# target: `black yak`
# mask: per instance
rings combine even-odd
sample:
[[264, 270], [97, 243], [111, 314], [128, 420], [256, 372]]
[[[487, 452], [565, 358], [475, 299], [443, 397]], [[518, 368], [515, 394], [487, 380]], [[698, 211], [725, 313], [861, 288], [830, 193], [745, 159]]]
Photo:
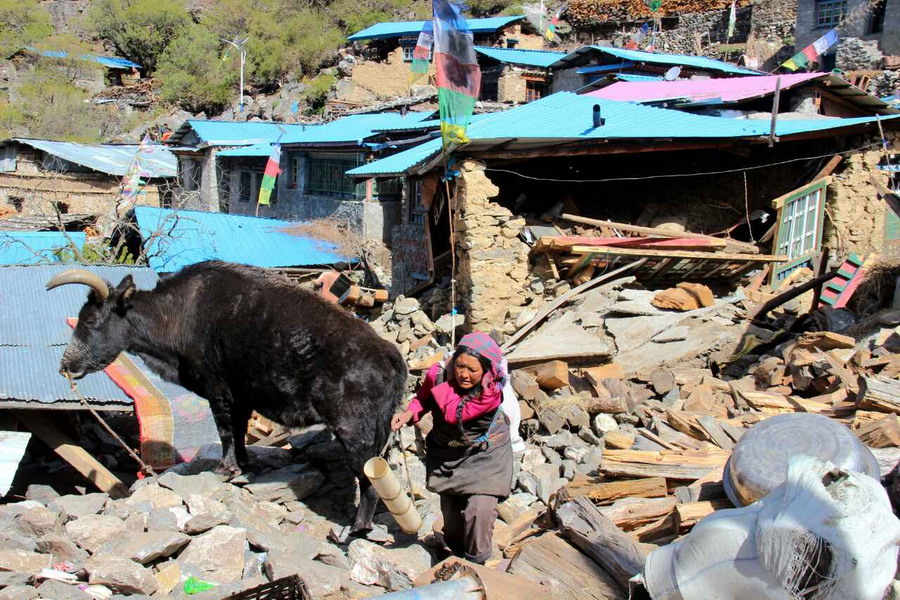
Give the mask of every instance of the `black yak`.
[[48, 289], [77, 282], [91, 288], [61, 362], [61, 372], [75, 378], [106, 368], [123, 350], [138, 355], [161, 376], [209, 400], [223, 447], [223, 459], [217, 471], [233, 477], [248, 465], [244, 437], [252, 410], [286, 426], [302, 426], [316, 421], [327, 424], [345, 449], [349, 464], [360, 484], [360, 501], [351, 531], [358, 533], [370, 529], [378, 498], [362, 470], [364, 463], [379, 452], [388, 440], [391, 418], [404, 394], [407, 374], [406, 364], [396, 346], [379, 338], [369, 325], [334, 305], [284, 279], [260, 269], [221, 262], [206, 262], [192, 265], [161, 279], [153, 291], [137, 290], [130, 275], [115, 287], [86, 270], [71, 270], [56, 275], [46, 284]]

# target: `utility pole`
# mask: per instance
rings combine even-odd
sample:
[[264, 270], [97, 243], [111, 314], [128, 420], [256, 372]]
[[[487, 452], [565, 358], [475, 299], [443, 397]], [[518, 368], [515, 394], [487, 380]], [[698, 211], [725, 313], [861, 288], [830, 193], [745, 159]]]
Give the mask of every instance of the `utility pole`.
[[239, 110], [242, 113], [244, 105], [244, 98], [243, 94], [244, 86], [244, 73], [246, 54], [245, 44], [249, 40], [249, 36], [241, 40], [236, 39], [234, 41], [220, 38], [222, 42], [232, 45], [239, 51], [240, 61]]

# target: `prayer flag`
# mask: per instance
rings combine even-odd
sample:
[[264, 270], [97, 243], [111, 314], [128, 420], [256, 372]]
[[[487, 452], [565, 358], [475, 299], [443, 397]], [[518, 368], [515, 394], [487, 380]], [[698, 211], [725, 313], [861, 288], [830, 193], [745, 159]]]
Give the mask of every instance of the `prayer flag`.
[[445, 149], [449, 144], [464, 144], [469, 142], [466, 130], [480, 92], [481, 75], [474, 48], [473, 36], [461, 12], [461, 6], [453, 0], [433, 0], [434, 59], [435, 63], [442, 138]]
[[260, 186], [260, 190], [258, 200], [258, 205], [269, 205], [271, 194], [276, 182], [277, 175], [281, 173], [280, 164], [280, 144], [273, 144], [273, 149], [265, 168], [264, 175]]
[[141, 161], [141, 154], [152, 153], [150, 135], [146, 133], [139, 146], [137, 151], [123, 177], [120, 194], [121, 198], [131, 203], [141, 191], [146, 182], [142, 178], [148, 178], [150, 174], [144, 170]]
[[634, 34], [629, 42], [625, 46], [626, 49], [631, 49], [635, 50], [640, 48], [640, 44], [650, 31], [650, 27], [649, 22], [645, 22], [641, 28]]
[[559, 41], [559, 37], [556, 32], [559, 20], [567, 5], [565, 4], [559, 8], [551, 19], [544, 35], [547, 40], [552, 42]]
[[792, 71], [805, 66], [812, 62], [816, 62], [822, 54], [838, 42], [839, 38], [837, 31], [832, 29], [808, 46], [783, 63], [781, 67], [788, 69]]
[[427, 72], [432, 53], [434, 41], [434, 29], [432, 21], [426, 21], [420, 33], [413, 51], [413, 60], [411, 66], [411, 71], [415, 74], [423, 74]]
[[732, 0], [727, 29], [726, 37], [729, 39], [733, 36], [736, 24], [736, 0]]

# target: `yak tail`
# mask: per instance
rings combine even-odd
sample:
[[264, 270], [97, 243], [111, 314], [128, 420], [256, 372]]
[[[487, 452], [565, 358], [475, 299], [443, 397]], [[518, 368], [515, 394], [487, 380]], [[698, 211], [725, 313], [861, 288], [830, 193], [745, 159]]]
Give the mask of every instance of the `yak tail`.
[[393, 376], [389, 382], [383, 400], [379, 405], [382, 412], [377, 417], [374, 440], [376, 453], [381, 451], [387, 443], [391, 433], [390, 420], [401, 404], [405, 396], [408, 372], [406, 362], [396, 349], [392, 348], [393, 352], [388, 352], [388, 357], [391, 363]]

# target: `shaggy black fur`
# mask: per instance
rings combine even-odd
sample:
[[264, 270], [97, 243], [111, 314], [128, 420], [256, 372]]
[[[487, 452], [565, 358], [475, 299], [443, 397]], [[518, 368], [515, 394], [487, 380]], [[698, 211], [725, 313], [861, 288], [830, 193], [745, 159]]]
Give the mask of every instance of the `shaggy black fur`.
[[353, 525], [355, 533], [370, 529], [378, 497], [361, 470], [364, 463], [379, 452], [388, 439], [391, 418], [405, 391], [407, 368], [396, 346], [379, 338], [368, 325], [344, 310], [287, 281], [259, 269], [220, 262], [194, 264], [161, 281], [153, 291], [138, 291], [128, 275], [103, 302], [93, 290], [80, 312], [73, 338], [63, 357], [62, 369], [80, 375], [105, 368], [122, 350], [140, 355], [155, 372], [209, 400], [223, 445], [223, 460], [218, 470], [234, 475], [247, 463], [244, 435], [252, 409], [286, 426], [301, 426], [317, 421], [326, 423], [346, 450], [349, 463], [359, 482], [361, 498]]

